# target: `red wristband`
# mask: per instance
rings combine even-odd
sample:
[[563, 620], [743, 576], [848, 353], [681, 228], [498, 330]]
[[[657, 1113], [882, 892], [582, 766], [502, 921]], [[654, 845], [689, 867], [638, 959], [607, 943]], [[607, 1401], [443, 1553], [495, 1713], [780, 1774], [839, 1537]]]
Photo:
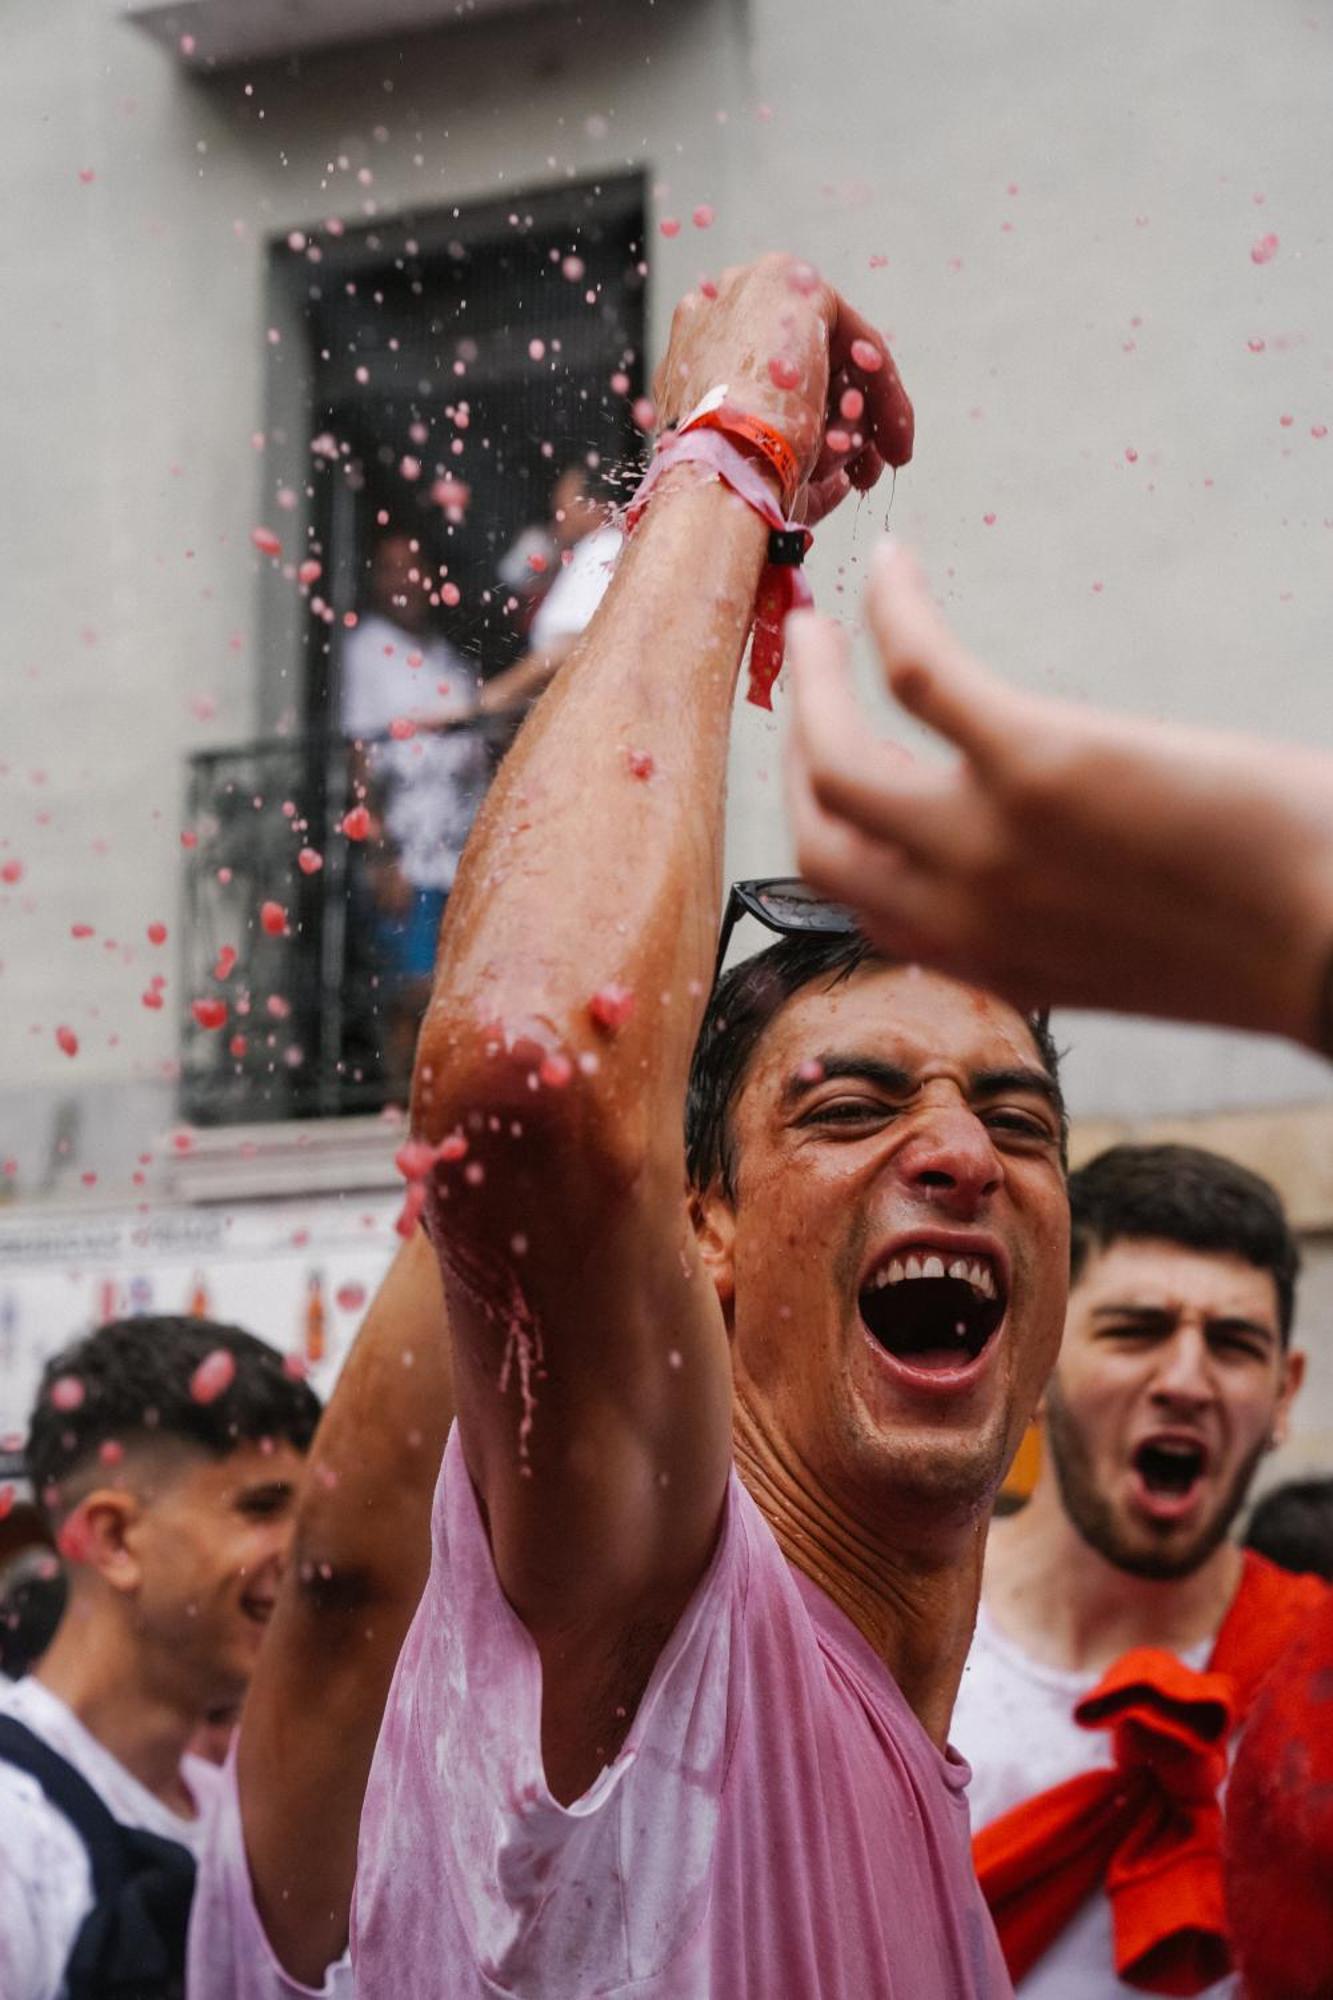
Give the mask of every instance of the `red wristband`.
[[690, 434], [670, 433], [659, 439], [653, 461], [625, 513], [626, 531], [633, 532], [660, 478], [675, 464], [690, 461], [703, 463], [757, 513], [770, 530], [770, 544], [756, 594], [748, 698], [753, 704], [767, 709], [772, 707], [771, 690], [781, 669], [784, 650], [783, 628], [789, 611], [813, 603], [809, 584], [794, 556], [807, 552], [813, 539], [808, 527], [785, 519], [774, 495], [754, 461], [744, 455], [723, 431], [699, 423]]
[[784, 512], [790, 512], [801, 483], [799, 463], [795, 451], [784, 435], [766, 420], [727, 403], [727, 387], [721, 386], [709, 392], [691, 414], [679, 425], [677, 435], [684, 435], [696, 429], [713, 429], [735, 441], [752, 447], [772, 469], [778, 478]]

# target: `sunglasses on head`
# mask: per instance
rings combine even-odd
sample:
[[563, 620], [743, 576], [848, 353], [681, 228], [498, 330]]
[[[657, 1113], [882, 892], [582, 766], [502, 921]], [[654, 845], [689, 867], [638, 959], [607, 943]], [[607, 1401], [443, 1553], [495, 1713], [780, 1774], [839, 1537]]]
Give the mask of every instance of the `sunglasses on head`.
[[[850, 934], [858, 929], [856, 914], [850, 907], [821, 897], [799, 877], [754, 878], [732, 884], [722, 921], [714, 973], [714, 986], [722, 973], [727, 952], [735, 927], [743, 915], [751, 915], [770, 930], [782, 936], [801, 933]], [[1049, 1008], [1033, 1009], [1026, 1018], [1044, 1034], [1049, 1022]]]
[[748, 914], [779, 936], [803, 933], [848, 934], [858, 929], [855, 914], [849, 907], [823, 898], [799, 877], [755, 878], [732, 884], [723, 917], [714, 974], [714, 984], [722, 972], [731, 938], [741, 917]]

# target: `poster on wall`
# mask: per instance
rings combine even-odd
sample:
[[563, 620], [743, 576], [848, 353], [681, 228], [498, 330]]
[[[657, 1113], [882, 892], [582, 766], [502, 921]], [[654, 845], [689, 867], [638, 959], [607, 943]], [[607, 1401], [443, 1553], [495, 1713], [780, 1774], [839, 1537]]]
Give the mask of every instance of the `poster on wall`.
[[400, 1240], [393, 1227], [401, 1197], [387, 1194], [163, 1210], [146, 1215], [139, 1211], [30, 1210], [0, 1218], [0, 1437], [14, 1438], [24, 1431], [43, 1366], [50, 1356], [107, 1319], [129, 1315], [192, 1313], [239, 1325], [303, 1360], [314, 1388], [325, 1398]]

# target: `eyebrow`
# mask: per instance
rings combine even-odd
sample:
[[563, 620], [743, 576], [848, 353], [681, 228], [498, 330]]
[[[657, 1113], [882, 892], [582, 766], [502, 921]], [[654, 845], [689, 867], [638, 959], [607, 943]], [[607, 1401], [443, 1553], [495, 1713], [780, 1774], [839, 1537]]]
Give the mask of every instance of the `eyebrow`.
[[[1109, 1302], [1093, 1309], [1091, 1316], [1094, 1321], [1106, 1319], [1128, 1320], [1147, 1327], [1166, 1330], [1175, 1325], [1178, 1315], [1173, 1309], [1131, 1302]], [[1278, 1336], [1273, 1327], [1238, 1314], [1221, 1313], [1205, 1315], [1205, 1332], [1225, 1331], [1249, 1333], [1259, 1337], [1270, 1346], [1276, 1344]]]
[[[874, 1056], [859, 1054], [817, 1056], [818, 1075], [806, 1074], [808, 1063], [791, 1074], [782, 1089], [781, 1104], [789, 1109], [821, 1081], [843, 1078], [871, 1083], [892, 1096], [908, 1096], [918, 1087], [917, 1079], [907, 1069]], [[1040, 1096], [1058, 1116], [1062, 1101], [1056, 1084], [1044, 1070], [1020, 1065], [973, 1071], [968, 1078], [968, 1098], [991, 1098], [1011, 1091]]]

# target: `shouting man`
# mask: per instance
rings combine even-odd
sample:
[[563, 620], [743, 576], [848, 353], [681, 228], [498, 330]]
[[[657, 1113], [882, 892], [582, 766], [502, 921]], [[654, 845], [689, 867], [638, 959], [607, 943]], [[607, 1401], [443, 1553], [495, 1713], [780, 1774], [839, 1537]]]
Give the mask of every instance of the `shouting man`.
[[[717, 945], [725, 772], [735, 682], [765, 569], [801, 538], [769, 542], [770, 520], [805, 488], [808, 519], [910, 452], [910, 410], [880, 340], [807, 268], [773, 257], [679, 307], [657, 397], [673, 435], [605, 602], [503, 766], [461, 868], [418, 1055], [414, 1108], [452, 1331], [458, 1415], [435, 1500], [432, 1570], [390, 1692], [362, 1822], [351, 1940], [359, 1990], [397, 1995], [628, 1993], [650, 2000], [863, 2000], [867, 1994], [948, 2000], [1009, 1990], [993, 1929], [971, 1874], [964, 1764], [946, 1749], [950, 1711], [973, 1627], [988, 1511], [1053, 1360], [1063, 1319], [1068, 1254], [1061, 1104], [1044, 1027], [978, 991], [876, 958], [824, 907], [748, 894], [784, 938], [708, 993]], [[853, 428], [827, 441], [830, 406]]]
[[[979, 1624], [955, 1711], [955, 1742], [972, 1765], [978, 1868], [1023, 1994], [1058, 2000], [1097, 2000], [1114, 1993], [1200, 1990], [1230, 1964], [1222, 1915], [1220, 1838], [1206, 1871], [1196, 1826], [1175, 1847], [1155, 1828], [1154, 1869], [1133, 1866], [1162, 1795], [1141, 1783], [1144, 1746], [1159, 1752], [1169, 1730], [1181, 1773], [1207, 1805], [1225, 1772], [1226, 1727], [1239, 1721], [1300, 1615], [1320, 1598], [1322, 1587], [1242, 1552], [1228, 1537], [1262, 1457], [1284, 1438], [1304, 1359], [1289, 1347], [1299, 1253], [1275, 1191], [1240, 1165], [1191, 1146], [1114, 1146], [1070, 1178], [1072, 1287], [1060, 1358], [1044, 1399], [1044, 1462], [1030, 1503], [991, 1531]], [[1181, 1966], [1191, 1966], [1199, 1988], [1181, 1985]], [[1232, 1681], [1225, 1718], [1220, 1676]]]

